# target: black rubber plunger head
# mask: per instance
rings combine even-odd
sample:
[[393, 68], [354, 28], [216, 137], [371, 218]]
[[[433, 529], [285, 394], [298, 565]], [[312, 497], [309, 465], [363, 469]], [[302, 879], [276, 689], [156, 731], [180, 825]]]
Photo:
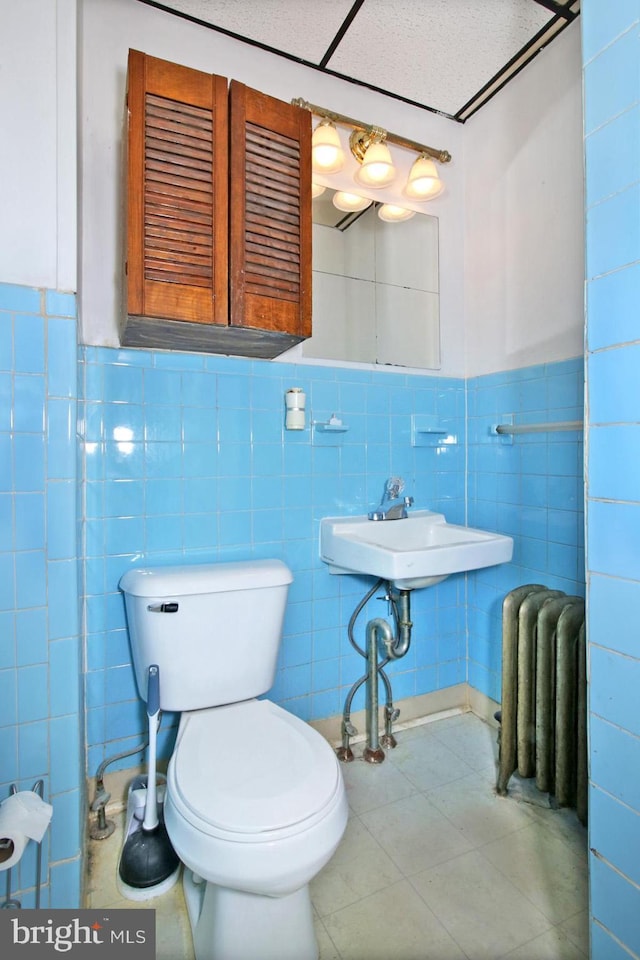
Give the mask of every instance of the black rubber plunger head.
[[119, 866], [119, 874], [122, 881], [131, 887], [143, 889], [159, 884], [170, 877], [178, 867], [179, 859], [172, 846], [163, 822], [151, 830], [147, 830], [142, 826], [128, 837], [122, 850]]

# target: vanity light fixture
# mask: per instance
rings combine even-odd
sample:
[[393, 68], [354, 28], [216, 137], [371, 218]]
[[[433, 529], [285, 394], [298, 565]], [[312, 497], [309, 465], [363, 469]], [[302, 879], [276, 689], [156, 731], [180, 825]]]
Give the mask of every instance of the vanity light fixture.
[[405, 221], [415, 216], [416, 211], [389, 203], [384, 203], [378, 209], [378, 217], [384, 221], [389, 222], [398, 222]]
[[373, 201], [367, 197], [363, 197], [357, 194], [343, 191], [336, 191], [332, 201], [335, 207], [341, 211], [352, 212], [357, 212], [365, 209], [371, 205]]
[[312, 137], [312, 166], [314, 171], [326, 174], [338, 173], [344, 165], [345, 159], [339, 136], [334, 123], [330, 119], [325, 117], [320, 122], [314, 131]]
[[451, 162], [451, 154], [446, 150], [437, 149], [380, 128], [362, 122], [311, 103], [301, 98], [291, 100], [292, 104], [308, 111], [321, 118], [312, 136], [312, 162], [314, 171], [324, 174], [338, 173], [343, 167], [345, 160], [336, 124], [352, 128], [349, 140], [349, 149], [360, 165], [355, 175], [356, 181], [370, 188], [380, 188], [390, 185], [396, 177], [396, 170], [388, 144], [393, 144], [409, 151], [415, 151], [418, 155], [412, 167], [403, 192], [412, 202], [425, 202], [439, 195], [445, 189], [436, 165]]
[[395, 179], [396, 171], [389, 149], [385, 142], [386, 132], [378, 128], [373, 128], [372, 133], [365, 133], [354, 130], [350, 137], [350, 145], [352, 152], [360, 162], [360, 166], [355, 175], [356, 181], [363, 185], [377, 189], [389, 185]]
[[445, 188], [440, 178], [434, 161], [423, 153], [414, 161], [408, 180], [403, 192], [409, 198], [420, 201], [431, 199], [439, 195]]
[[326, 187], [322, 185], [312, 181], [312, 198], [314, 199], [322, 195], [325, 191]]

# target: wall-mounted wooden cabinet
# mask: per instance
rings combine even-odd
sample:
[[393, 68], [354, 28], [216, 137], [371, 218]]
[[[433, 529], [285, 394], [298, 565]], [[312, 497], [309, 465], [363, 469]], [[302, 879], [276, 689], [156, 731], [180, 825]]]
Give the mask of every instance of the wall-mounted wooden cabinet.
[[125, 345], [178, 349], [271, 358], [311, 335], [311, 246], [310, 113], [226, 79], [130, 51], [128, 81], [127, 306], [121, 341]]

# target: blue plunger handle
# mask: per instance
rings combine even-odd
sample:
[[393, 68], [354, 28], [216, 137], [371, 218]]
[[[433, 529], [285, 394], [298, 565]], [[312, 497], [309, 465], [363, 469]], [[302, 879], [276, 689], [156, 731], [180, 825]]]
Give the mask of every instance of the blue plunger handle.
[[160, 708], [159, 697], [160, 684], [159, 677], [159, 666], [154, 664], [149, 666], [148, 673], [147, 702], [147, 713], [150, 718], [158, 713]]
[[143, 826], [143, 830], [150, 831], [155, 830], [158, 825], [156, 778], [157, 722], [160, 707], [159, 698], [159, 666], [154, 664], [149, 666], [148, 671], [147, 702], [147, 709], [149, 732], [148, 763], [147, 790]]

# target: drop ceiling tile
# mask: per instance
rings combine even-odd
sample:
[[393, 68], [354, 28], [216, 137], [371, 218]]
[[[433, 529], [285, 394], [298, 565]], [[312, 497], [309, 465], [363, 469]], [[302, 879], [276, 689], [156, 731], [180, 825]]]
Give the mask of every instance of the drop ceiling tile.
[[345, 36], [327, 65], [328, 69], [445, 113], [453, 115], [491, 79], [553, 16], [550, 11], [530, 0], [382, 0], [365, 0]]
[[303, 0], [168, 0], [166, 5], [172, 9], [285, 53], [315, 64], [319, 64], [351, 8], [353, 0], [314, 0], [310, 3]]
[[[544, 6], [545, 0], [363, 0], [360, 7], [352, 0], [157, 0], [160, 7], [192, 18], [309, 64], [320, 65], [350, 12], [356, 10], [345, 34], [325, 68], [329, 71], [450, 116], [466, 119], [536, 53], [539, 46], [525, 49], [538, 33], [544, 46], [567, 24]], [[572, 17], [579, 13], [580, 0], [557, 0], [559, 10], [564, 6]], [[489, 84], [497, 74], [501, 80]], [[511, 60], [512, 66], [502, 73]], [[469, 102], [469, 110], [461, 110]]]

